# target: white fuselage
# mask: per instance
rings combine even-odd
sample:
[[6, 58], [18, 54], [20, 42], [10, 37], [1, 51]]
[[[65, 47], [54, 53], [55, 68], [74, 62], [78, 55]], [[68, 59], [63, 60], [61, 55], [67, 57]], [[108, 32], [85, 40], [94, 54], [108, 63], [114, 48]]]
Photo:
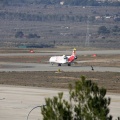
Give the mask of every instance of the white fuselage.
[[52, 56], [49, 60], [50, 63], [59, 63], [63, 64], [68, 63], [68, 59], [67, 56]]

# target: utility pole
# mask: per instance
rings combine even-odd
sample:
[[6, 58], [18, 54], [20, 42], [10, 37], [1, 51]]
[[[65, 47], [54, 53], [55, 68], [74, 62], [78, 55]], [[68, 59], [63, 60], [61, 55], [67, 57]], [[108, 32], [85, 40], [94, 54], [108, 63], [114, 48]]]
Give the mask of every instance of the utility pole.
[[90, 43], [90, 39], [89, 28], [89, 18], [88, 16], [87, 25], [87, 29], [86, 36], [85, 47], [89, 47]]

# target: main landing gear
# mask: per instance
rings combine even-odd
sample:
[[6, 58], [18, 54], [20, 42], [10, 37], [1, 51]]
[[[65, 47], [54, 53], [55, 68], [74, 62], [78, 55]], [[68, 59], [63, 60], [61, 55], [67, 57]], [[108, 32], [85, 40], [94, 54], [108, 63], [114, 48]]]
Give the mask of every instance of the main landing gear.
[[[68, 66], [71, 66], [71, 63], [68, 63]], [[61, 66], [60, 62], [59, 64], [58, 62], [58, 66]]]
[[71, 66], [71, 63], [68, 63], [68, 66]]
[[58, 65], [59, 66], [61, 66], [60, 62]]

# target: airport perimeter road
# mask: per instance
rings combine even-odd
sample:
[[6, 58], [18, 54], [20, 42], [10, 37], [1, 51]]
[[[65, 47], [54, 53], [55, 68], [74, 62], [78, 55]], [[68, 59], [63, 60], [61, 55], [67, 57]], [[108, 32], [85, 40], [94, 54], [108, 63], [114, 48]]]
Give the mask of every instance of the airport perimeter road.
[[[71, 55], [72, 53], [72, 49], [68, 51], [40, 51], [40, 53], [0, 53], [0, 56], [36, 56], [45, 55], [43, 56], [48, 55], [52, 56], [59, 55]], [[120, 54], [120, 50], [96, 50], [94, 51], [76, 51], [77, 55], [86, 55], [99, 54], [97, 55], [103, 54], [112, 55], [116, 55]]]
[[[68, 94], [67, 90], [63, 89], [57, 89], [39, 88], [29, 87], [11, 86], [6, 86], [0, 85], [0, 120], [27, 120], [27, 119], [28, 114], [34, 107], [43, 105], [45, 104], [44, 99], [49, 97], [53, 97], [54, 96], [58, 94], [56, 93], [63, 91], [64, 93], [64, 98], [68, 99]], [[114, 117], [115, 118], [118, 116], [120, 116], [120, 95], [118, 94], [108, 94], [107, 96], [111, 97], [112, 101], [111, 100], [110, 111], [111, 111], [110, 114], [112, 114]], [[42, 116], [41, 113], [40, 108], [35, 108], [30, 114], [28, 118], [28, 120], [42, 120]]]

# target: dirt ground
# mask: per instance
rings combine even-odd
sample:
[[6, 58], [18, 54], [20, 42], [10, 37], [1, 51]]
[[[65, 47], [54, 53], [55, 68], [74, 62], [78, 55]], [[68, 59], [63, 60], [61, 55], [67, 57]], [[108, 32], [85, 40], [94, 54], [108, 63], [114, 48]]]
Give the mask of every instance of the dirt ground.
[[[34, 72], [0, 72], [0, 84], [9, 85], [15, 85], [28, 86], [45, 87], [64, 88], [68, 88], [69, 84], [70, 83], [74, 84], [76, 80], [80, 80], [80, 76], [84, 75], [85, 76], [87, 80], [91, 80], [95, 82], [101, 87], [102, 87], [106, 88], [108, 92], [111, 92], [120, 93], [120, 74], [118, 71], [117, 73], [113, 72], [97, 72], [93, 71], [89, 72], [66, 72], [62, 71], [60, 72], [56, 71], [52, 72], [46, 72], [48, 71], [43, 72], [39, 71], [40, 72], [36, 72], [32, 71]], [[82, 63], [76, 62], [75, 65], [88, 66], [103, 66], [120, 67], [120, 55], [99, 55], [95, 57], [88, 55], [86, 56], [78, 56], [78, 57], [77, 61], [81, 61], [88, 60], [88, 62]], [[45, 61], [48, 61], [50, 56], [9, 56], [0, 56], [0, 63], [5, 62], [15, 62], [34, 63], [44, 63], [49, 64]], [[0, 68], [3, 68], [8, 66], [2, 66], [4, 65], [0, 64]], [[29, 51], [24, 51], [27, 52]]]
[[73, 83], [77, 80], [80, 80], [80, 76], [84, 75], [85, 76], [87, 80], [91, 80], [97, 83], [100, 87], [104, 87], [105, 88], [110, 92], [120, 93], [120, 73], [108, 72], [62, 72], [50, 72], [44, 71], [46, 72], [0, 72], [0, 84], [9, 85], [13, 85], [30, 86], [40, 87], [63, 88], [68, 88], [69, 84], [70, 83], [75, 84]]

